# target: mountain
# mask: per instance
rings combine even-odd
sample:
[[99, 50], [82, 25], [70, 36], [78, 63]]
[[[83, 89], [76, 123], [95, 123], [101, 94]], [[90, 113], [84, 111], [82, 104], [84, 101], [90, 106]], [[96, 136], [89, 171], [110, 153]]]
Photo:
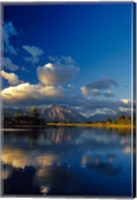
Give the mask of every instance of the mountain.
[[114, 115], [113, 113], [113, 115], [111, 114], [96, 114], [93, 116], [91, 116], [87, 118], [87, 122], [93, 122], [106, 121], [107, 118], [112, 118], [110, 119], [114, 120], [120, 116], [124, 115], [125, 116], [130, 116], [131, 115], [130, 112], [120, 112]]
[[87, 122], [93, 122], [106, 121], [107, 118], [111, 118], [113, 121], [116, 117], [116, 115], [104, 114], [96, 114], [93, 116], [91, 116], [87, 118]]
[[54, 105], [46, 109], [41, 112], [40, 117], [45, 119], [46, 120], [50, 122], [76, 122], [74, 123], [79, 122], [85, 122], [85, 118], [81, 115], [75, 111], [65, 106], [59, 105]]

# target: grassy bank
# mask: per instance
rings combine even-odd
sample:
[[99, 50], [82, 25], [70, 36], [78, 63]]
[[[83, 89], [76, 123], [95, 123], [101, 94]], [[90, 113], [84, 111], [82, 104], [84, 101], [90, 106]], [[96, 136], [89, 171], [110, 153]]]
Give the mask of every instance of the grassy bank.
[[70, 127], [74, 126], [83, 127], [90, 127], [105, 128], [131, 128], [131, 124], [117, 124], [111, 123], [111, 124], [96, 122], [98, 123], [64, 123], [62, 122], [58, 123], [54, 123], [51, 122], [47, 123], [47, 126], [65, 126]]

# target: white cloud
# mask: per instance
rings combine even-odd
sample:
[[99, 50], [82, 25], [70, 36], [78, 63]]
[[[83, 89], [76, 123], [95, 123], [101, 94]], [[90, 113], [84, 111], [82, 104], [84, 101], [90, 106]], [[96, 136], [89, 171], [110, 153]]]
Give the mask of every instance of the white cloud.
[[76, 86], [73, 84], [68, 84], [68, 86], [67, 84], [68, 88], [74, 88]]
[[32, 85], [34, 84], [26, 83], [22, 83], [18, 85], [6, 88], [1, 91], [1, 96], [5, 102], [15, 103], [21, 101], [38, 100], [42, 100], [42, 99], [46, 100], [46, 98], [53, 98], [61, 96], [63, 92], [63, 89], [61, 87], [47, 86], [43, 86], [40, 84]]
[[38, 47], [34, 46], [23, 45], [23, 49], [30, 55], [28, 56], [27, 57], [26, 55], [25, 60], [30, 62], [32, 63], [36, 63], [39, 62], [39, 57], [44, 53], [43, 50]]
[[98, 114], [106, 114], [115, 115], [116, 113], [117, 112], [113, 109], [109, 108], [103, 108], [99, 109], [97, 108], [93, 114], [92, 112], [93, 115]]
[[125, 104], [129, 104], [130, 100], [129, 102], [129, 99], [121, 99], [120, 101]]
[[101, 93], [106, 97], [114, 97], [114, 93], [113, 95], [111, 90], [107, 90], [105, 93]]
[[[82, 94], [86, 96], [87, 96], [89, 92], [86, 86], [82, 86], [80, 89]], [[91, 92], [89, 93], [93, 93], [91, 94], [98, 92], [98, 89], [93, 89], [89, 91]]]
[[48, 56], [48, 59], [53, 62], [63, 62], [65, 64], [76, 64], [74, 60], [73, 60], [71, 56], [58, 56], [60, 57], [56, 56], [55, 57], [53, 56]]
[[5, 23], [3, 29], [4, 46], [4, 50], [5, 52], [9, 52], [15, 55], [17, 54], [17, 52], [13, 45], [10, 44], [10, 37], [13, 36], [19, 35], [18, 34], [18, 33], [14, 26], [13, 26], [12, 22], [7, 22], [9, 23]]
[[62, 84], [68, 83], [70, 80], [74, 79], [77, 72], [79, 72], [79, 68], [73, 64], [67, 63], [69, 62], [63, 63], [64, 60], [63, 58], [63, 61], [57, 61], [53, 63], [48, 63], [46, 64], [42, 67], [38, 67], [37, 71], [38, 77], [41, 83], [45, 85], [49, 85]]
[[2, 65], [3, 67], [12, 71], [22, 70], [20, 71], [30, 72], [23, 66], [19, 66], [13, 63], [11, 59], [7, 57], [3, 57], [2, 60]]
[[68, 64], [75, 64], [75, 63], [71, 56], [61, 56], [62, 60], [64, 60], [64, 62], [66, 62]]
[[[1, 96], [3, 99], [5, 103], [9, 103], [16, 104], [14, 103], [24, 104], [28, 104], [33, 102], [36, 103], [44, 102], [49, 103], [65, 102], [65, 101], [67, 97], [68, 93], [67, 89], [63, 88], [62, 85], [63, 84], [68, 82], [70, 87], [70, 81], [74, 78], [76, 74], [79, 70], [80, 69], [73, 64], [68, 64], [66, 60], [64, 65], [61, 61], [59, 62], [52, 63], [48, 63], [43, 67], [38, 67], [37, 72], [40, 82], [36, 84], [31, 84], [28, 82], [19, 84], [19, 85], [6, 88], [1, 91]], [[11, 85], [16, 84], [20, 81], [19, 80], [17, 76], [13, 75], [13, 73], [8, 73], [2, 72], [3, 77], [7, 79]]]
[[81, 87], [80, 89], [82, 94], [86, 96], [89, 95], [99, 96], [100, 95], [107, 97], [112, 97], [114, 96], [111, 91], [112, 90], [110, 90], [112, 86], [114, 87], [118, 87], [118, 84], [116, 80], [110, 79], [106, 77], [102, 77], [102, 79], [95, 81], [86, 85]]
[[4, 67], [12, 71], [14, 71], [19, 70], [19, 66], [18, 66], [12, 62], [10, 58], [6, 57], [7, 58], [2, 58], [2, 63], [3, 67]]
[[22, 82], [23, 81], [20, 81], [17, 75], [13, 73], [8, 73], [3, 70], [0, 72], [0, 73], [2, 77], [6, 79], [9, 83], [9, 84], [14, 85], [16, 85]]
[[103, 92], [98, 89], [94, 88], [89, 90], [86, 86], [84, 86], [80, 88], [82, 94], [85, 96], [91, 95], [96, 96], [100, 96], [101, 95], [105, 97], [114, 97], [114, 96], [111, 91], [112, 90], [105, 90], [105, 92]]
[[84, 86], [83, 85], [80, 89], [82, 94], [86, 96], [88, 93], [87, 88]]
[[119, 109], [119, 111], [124, 112], [131, 112], [131, 108], [128, 108], [120, 106]]

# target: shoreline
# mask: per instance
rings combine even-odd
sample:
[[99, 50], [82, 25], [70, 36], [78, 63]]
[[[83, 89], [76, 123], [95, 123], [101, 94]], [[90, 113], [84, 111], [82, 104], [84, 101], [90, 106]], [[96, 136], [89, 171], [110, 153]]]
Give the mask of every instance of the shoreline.
[[58, 122], [60, 123], [54, 123], [50, 122], [45, 125], [17, 125], [10, 127], [1, 127], [1, 130], [16, 129], [24, 129], [39, 128], [55, 127], [84, 127], [99, 128], [103, 128], [110, 129], [108, 128], [117, 129], [125, 129], [125, 128], [127, 129], [136, 128], [136, 125], [132, 126], [132, 124], [112, 124], [98, 123], [100, 122], [94, 123], [62, 123]]

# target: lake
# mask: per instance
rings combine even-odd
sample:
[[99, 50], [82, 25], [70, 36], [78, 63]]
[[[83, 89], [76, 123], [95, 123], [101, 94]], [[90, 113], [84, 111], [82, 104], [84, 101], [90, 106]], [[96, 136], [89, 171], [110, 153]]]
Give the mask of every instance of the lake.
[[84, 127], [49, 127], [44, 129], [26, 130], [8, 130], [3, 133], [2, 169], [3, 191], [3, 195], [23, 195], [32, 196], [38, 195], [65, 196], [69, 195], [76, 196], [94, 196], [99, 197], [104, 196], [112, 196], [131, 197], [132, 193], [132, 176], [131, 171], [132, 167], [131, 162], [132, 157], [131, 150], [131, 136], [129, 131], [123, 130], [119, 131]]

